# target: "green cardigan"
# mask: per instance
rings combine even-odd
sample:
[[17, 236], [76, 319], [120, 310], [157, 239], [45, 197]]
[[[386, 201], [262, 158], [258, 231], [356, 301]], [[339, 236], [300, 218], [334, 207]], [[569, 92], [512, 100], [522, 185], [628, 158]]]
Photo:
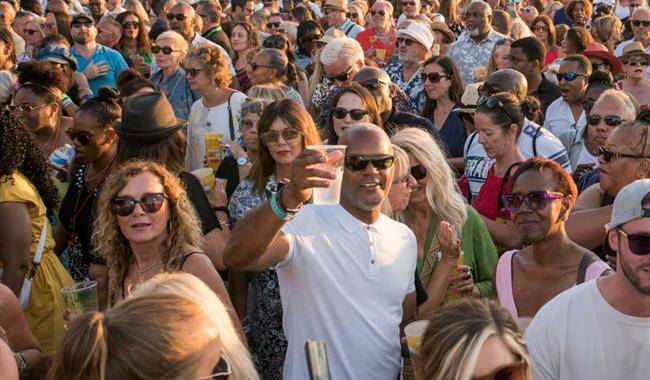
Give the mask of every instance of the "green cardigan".
[[[492, 277], [498, 260], [496, 248], [486, 227], [479, 214], [469, 205], [467, 205], [467, 218], [463, 226], [461, 233], [461, 249], [464, 254], [464, 263], [469, 267], [475, 283], [480, 293], [482, 298], [492, 298]], [[429, 236], [433, 237], [437, 233], [438, 217], [434, 215], [432, 219], [427, 238], [427, 243], [431, 243]], [[417, 268], [421, 268], [423, 263], [419, 262]]]

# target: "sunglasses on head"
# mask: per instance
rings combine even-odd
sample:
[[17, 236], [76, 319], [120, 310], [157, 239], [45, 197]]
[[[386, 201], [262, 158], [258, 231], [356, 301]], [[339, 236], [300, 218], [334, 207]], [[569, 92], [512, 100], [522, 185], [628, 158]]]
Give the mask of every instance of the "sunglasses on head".
[[325, 75], [326, 78], [332, 81], [338, 81], [343, 82], [347, 81], [350, 77], [350, 74], [353, 69], [354, 65], [353, 65], [344, 73], [332, 76], [328, 75]]
[[187, 17], [187, 16], [181, 13], [177, 14], [168, 13], [167, 16], [167, 20], [169, 21], [173, 21], [175, 20], [180, 22], [184, 21]]
[[569, 82], [573, 81], [579, 77], [581, 76], [586, 77], [586, 76], [587, 75], [573, 72], [567, 72], [565, 73], [557, 73], [556, 76], [558, 82], [562, 81], [564, 79]]
[[398, 37], [396, 40], [396, 46], [398, 46], [398, 47], [403, 44], [407, 45], [405, 46], [410, 46], [417, 41], [411, 39]]
[[199, 68], [186, 68], [184, 69], [187, 74], [192, 77], [196, 77], [199, 73], [203, 71], [203, 69]]
[[505, 106], [501, 100], [499, 100], [497, 96], [483, 96], [479, 98], [478, 107], [484, 107], [489, 109], [493, 109], [494, 107], [498, 107], [510, 118], [512, 122], [516, 123], [516, 119]]
[[267, 65], [261, 65], [254, 62], [251, 62], [250, 64], [252, 71], [257, 71], [257, 69], [262, 67], [263, 68], [274, 68], [273, 66]]
[[280, 137], [286, 142], [297, 139], [300, 135], [300, 133], [297, 129], [293, 128], [288, 128], [281, 131], [269, 131], [265, 132], [260, 136], [265, 146], [271, 143], [279, 143]]
[[612, 127], [616, 127], [623, 123], [624, 121], [622, 118], [616, 115], [607, 115], [603, 116], [597, 115], [589, 115], [587, 118], [587, 124], [591, 126], [596, 126], [600, 124], [600, 122], [604, 120], [605, 124]]
[[158, 212], [161, 208], [164, 202], [165, 197], [165, 193], [146, 193], [138, 200], [137, 200], [130, 196], [115, 197], [111, 201], [111, 206], [113, 211], [116, 215], [124, 217], [130, 215], [134, 212], [136, 205], [139, 205], [145, 213], [152, 214]]
[[167, 46], [162, 47], [157, 45], [153, 45], [151, 48], [151, 50], [153, 54], [157, 54], [161, 52], [166, 55], [170, 55], [173, 52], [175, 52], [180, 51], [172, 48], [173, 47]]
[[349, 114], [351, 119], [355, 121], [359, 121], [363, 119], [364, 116], [368, 114], [368, 111], [361, 109], [353, 109], [349, 110], [340, 107], [336, 107], [333, 112], [333, 116], [338, 119], [343, 119]]
[[66, 130], [65, 131], [66, 136], [67, 135], [70, 140], [74, 142], [76, 140], [82, 145], [89, 145], [91, 141], [92, 135], [86, 132], [76, 132], [71, 128]]
[[438, 73], [435, 72], [431, 73], [423, 73], [425, 72], [421, 73], [422, 81], [425, 84], [427, 79], [428, 80], [432, 83], [439, 83], [442, 78], [451, 78], [451, 76], [449, 75], [442, 75]]
[[520, 210], [521, 206], [525, 203], [529, 210], [534, 211], [544, 209], [551, 200], [564, 198], [566, 195], [558, 192], [540, 191], [536, 191], [523, 195], [511, 192], [504, 194], [502, 198], [505, 209], [511, 212], [516, 212]]
[[273, 48], [282, 50], [286, 48], [286, 41], [283, 37], [275, 35], [274, 35], [267, 37], [263, 42], [263, 47], [266, 48]]
[[281, 24], [281, 22], [267, 22], [266, 25], [267, 29], [279, 28]]
[[648, 60], [644, 58], [639, 58], [635, 59], [633, 58], [629, 58], [627, 59], [626, 59], [622, 62], [626, 65], [633, 66], [648, 66]]
[[[628, 242], [629, 250], [634, 254], [643, 256], [650, 255], [650, 234], [646, 233], [634, 234], [629, 234], [617, 227], [617, 231], [627, 238]], [[645, 217], [650, 217], [650, 209], [644, 209], [644, 213]]]
[[351, 155], [345, 157], [344, 164], [345, 168], [352, 171], [360, 171], [366, 169], [369, 163], [373, 163], [372, 164], [374, 168], [380, 170], [384, 170], [389, 168], [393, 166], [394, 162], [394, 157], [390, 155], [373, 156]]
[[477, 377], [473, 377], [472, 380], [522, 380], [524, 377], [524, 370], [526, 367], [526, 363], [522, 361], [514, 363], [498, 367], [489, 374], [485, 376]]
[[417, 165], [410, 168], [410, 175], [414, 177], [415, 180], [420, 180], [424, 179], [427, 175], [427, 171], [425, 167], [421, 164]]
[[602, 156], [604, 161], [608, 163], [615, 157], [619, 157], [637, 159], [639, 159], [646, 158], [641, 155], [634, 155], [622, 153], [619, 153], [611, 152], [607, 150], [603, 147], [598, 147], [596, 151], [596, 156], [598, 157]]
[[372, 10], [370, 12], [371, 16], [374, 16], [379, 15], [383, 17], [384, 16], [386, 16], [386, 12], [382, 9], [383, 10], [376, 10], [378, 11]]
[[139, 28], [140, 24], [140, 22], [138, 21], [126, 21], [122, 23], [122, 26], [125, 28], [132, 28], [136, 29]]
[[642, 27], [650, 27], [650, 20], [632, 20], [631, 23], [633, 26], [638, 27], [642, 25], [644, 26]]
[[360, 84], [367, 89], [372, 92], [376, 91], [383, 85], [390, 85], [384, 81], [377, 79], [371, 79]]

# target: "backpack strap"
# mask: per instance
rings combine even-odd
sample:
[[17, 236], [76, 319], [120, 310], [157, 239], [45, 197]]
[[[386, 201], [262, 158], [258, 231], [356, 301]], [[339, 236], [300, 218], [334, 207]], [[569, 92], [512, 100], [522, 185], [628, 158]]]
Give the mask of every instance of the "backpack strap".
[[601, 261], [599, 257], [589, 250], [585, 250], [585, 251], [579, 264], [576, 284], [581, 284], [585, 282], [586, 273], [589, 266], [595, 262]]

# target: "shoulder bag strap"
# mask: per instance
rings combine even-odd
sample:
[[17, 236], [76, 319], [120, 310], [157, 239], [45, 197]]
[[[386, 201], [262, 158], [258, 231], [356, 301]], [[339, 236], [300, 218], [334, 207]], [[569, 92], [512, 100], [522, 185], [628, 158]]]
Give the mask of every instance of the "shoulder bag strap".
[[227, 106], [228, 104], [229, 123], [230, 139], [231, 141], [235, 141], [234, 121], [233, 120], [231, 106], [231, 99], [233, 95], [236, 92], [232, 91], [234, 92], [231, 92], [228, 98], [228, 101]]
[[349, 33], [354, 27], [354, 23], [350, 23], [352, 24], [346, 29], [346, 31], [344, 33], [347, 37]]
[[576, 284], [581, 284], [585, 282], [586, 274], [588, 267], [593, 263], [600, 260], [595, 254], [590, 251], [585, 251], [583, 255], [578, 268], [578, 272]]
[[541, 131], [542, 126], [539, 126], [536, 130], [534, 135], [533, 138], [533, 150], [534, 156], [538, 156], [538, 154], [536, 146], [536, 141]]
[[32, 267], [29, 274], [28, 279], [32, 279], [35, 275], [37, 268], [40, 264], [46, 241], [47, 233], [47, 227], [48, 223], [47, 216], [44, 216], [44, 221], [40, 236], [39, 242], [32, 262]]

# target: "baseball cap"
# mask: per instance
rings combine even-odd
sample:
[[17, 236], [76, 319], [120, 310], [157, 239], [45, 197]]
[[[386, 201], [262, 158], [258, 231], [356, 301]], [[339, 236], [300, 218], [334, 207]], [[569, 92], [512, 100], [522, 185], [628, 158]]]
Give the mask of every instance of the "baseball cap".
[[650, 208], [643, 208], [644, 201], [650, 199], [650, 179], [639, 179], [625, 186], [617, 195], [613, 205], [612, 217], [609, 223], [605, 225], [606, 231], [608, 232], [617, 227], [634, 220], [645, 217], [650, 218]]
[[93, 18], [85, 14], [81, 13], [76, 15], [72, 18], [71, 24], [73, 24], [76, 22], [90, 21], [91, 22], [94, 24], [95, 23]]
[[54, 62], [64, 64], [68, 64], [74, 72], [77, 68], [77, 61], [75, 57], [70, 53], [68, 49], [60, 47], [53, 46], [49, 46], [37, 50], [35, 57], [36, 61], [43, 61]]

